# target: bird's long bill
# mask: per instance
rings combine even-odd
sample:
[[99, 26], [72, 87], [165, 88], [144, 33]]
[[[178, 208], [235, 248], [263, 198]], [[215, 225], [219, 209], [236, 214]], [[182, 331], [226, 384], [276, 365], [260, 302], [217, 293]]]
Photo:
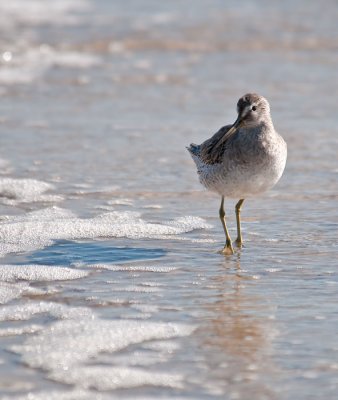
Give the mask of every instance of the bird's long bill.
[[239, 115], [237, 119], [230, 129], [226, 132], [227, 133], [223, 136], [221, 141], [222, 143], [232, 136], [237, 130], [239, 128], [242, 121], [242, 119], [240, 115]]

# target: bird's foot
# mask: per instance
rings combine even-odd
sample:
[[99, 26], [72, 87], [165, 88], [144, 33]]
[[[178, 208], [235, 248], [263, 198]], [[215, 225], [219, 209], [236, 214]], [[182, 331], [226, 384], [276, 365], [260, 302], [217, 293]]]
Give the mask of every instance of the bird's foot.
[[224, 247], [219, 253], [225, 255], [233, 255], [234, 253], [234, 251], [231, 241], [227, 241]]
[[238, 248], [242, 248], [243, 247], [243, 243], [242, 238], [237, 238], [235, 242], [235, 244]]

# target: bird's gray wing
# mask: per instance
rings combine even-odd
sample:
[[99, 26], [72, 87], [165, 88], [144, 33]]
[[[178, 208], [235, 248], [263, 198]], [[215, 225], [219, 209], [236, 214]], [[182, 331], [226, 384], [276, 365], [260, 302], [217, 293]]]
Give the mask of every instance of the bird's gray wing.
[[222, 159], [226, 145], [228, 140], [225, 140], [219, 147], [217, 145], [223, 137], [233, 125], [227, 125], [223, 127], [210, 138], [203, 142], [199, 147], [199, 156], [202, 161], [206, 164], [212, 164], [221, 163]]

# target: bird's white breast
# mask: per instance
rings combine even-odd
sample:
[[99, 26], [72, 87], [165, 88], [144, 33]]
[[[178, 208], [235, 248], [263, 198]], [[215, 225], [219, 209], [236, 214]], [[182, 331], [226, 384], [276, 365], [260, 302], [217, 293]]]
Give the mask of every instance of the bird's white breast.
[[230, 198], [245, 198], [261, 194], [275, 185], [281, 177], [285, 167], [287, 154], [286, 144], [279, 134], [275, 141], [270, 141], [266, 144], [262, 143], [264, 149], [260, 153], [259, 157], [249, 157], [243, 162], [238, 162], [238, 159], [225, 156], [222, 163], [209, 165], [202, 162], [199, 158], [195, 159], [201, 183], [208, 189]]

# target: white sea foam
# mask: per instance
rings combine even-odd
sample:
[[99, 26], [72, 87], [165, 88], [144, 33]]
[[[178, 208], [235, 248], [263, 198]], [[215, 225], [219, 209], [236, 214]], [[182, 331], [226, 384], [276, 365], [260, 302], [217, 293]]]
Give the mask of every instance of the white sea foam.
[[67, 210], [56, 207], [49, 208], [25, 214], [21, 216], [8, 217], [0, 223], [0, 254], [6, 254], [12, 252], [26, 251], [33, 250], [52, 244], [54, 240], [91, 239], [102, 237], [124, 237], [136, 239], [145, 238], [165, 238], [166, 235], [176, 235], [196, 229], [203, 229], [210, 227], [204, 220], [198, 217], [186, 217], [163, 223], [151, 223], [144, 221], [139, 213], [131, 212], [111, 212], [103, 214], [93, 218], [83, 219], [77, 217]]
[[39, 48], [35, 50], [31, 50], [31, 54], [28, 55], [33, 59], [38, 58], [48, 67], [57, 66], [61, 67], [76, 68], [89, 68], [101, 64], [101, 59], [97, 56], [92, 54], [74, 51], [62, 51], [54, 49], [52, 47], [44, 45], [44, 46]]
[[[9, 161], [5, 159], [0, 158], [0, 174], [6, 174], [10, 172], [11, 170], [11, 165]], [[2, 122], [1, 120], [0, 118], [0, 122]]]
[[57, 0], [45, 2], [46, 1], [32, 0], [12, 0], [10, 1], [5, 1], [0, 3], [0, 10], [2, 17], [1, 21], [5, 26], [10, 27], [14, 25], [26, 24], [30, 24], [34, 26], [47, 23], [57, 25], [73, 24], [78, 23], [79, 17], [73, 14], [75, 12], [82, 11], [88, 8], [89, 3], [85, 0]]
[[[82, 52], [59, 49], [46, 45], [36, 46], [36, 30], [39, 25], [46, 24], [57, 27], [61, 26], [78, 24], [85, 18], [83, 11], [88, 10], [90, 3], [86, 0], [52, 0], [48, 1], [34, 0], [12, 0], [0, 2], [0, 37], [4, 37], [5, 47], [1, 55], [0, 72], [0, 83], [9, 85], [14, 84], [25, 84], [30, 83], [39, 77], [52, 67], [56, 66], [76, 68], [87, 68], [101, 63], [99, 56]], [[22, 33], [17, 35], [18, 30]]]
[[162, 205], [154, 204], [148, 204], [150, 205], [145, 205], [141, 208], [148, 209], [162, 209], [163, 207]]
[[104, 269], [114, 271], [122, 271], [143, 272], [144, 272], [167, 273], [178, 269], [177, 267], [169, 266], [154, 266], [138, 265], [140, 266], [134, 265], [119, 265], [99, 264], [95, 264], [93, 265], [89, 265], [88, 268]]
[[147, 367], [167, 361], [171, 358], [171, 354], [163, 354], [162, 352], [154, 351], [150, 351], [147, 349], [141, 349], [139, 350], [126, 352], [123, 354], [118, 354], [114, 355], [114, 361], [115, 365], [118, 365], [122, 367]]
[[5, 282], [0, 282], [0, 304], [4, 304], [7, 303], [12, 300], [18, 298], [28, 289], [29, 285], [27, 284], [22, 283], [18, 284], [14, 284]]
[[162, 373], [151, 371], [147, 371], [141, 368], [127, 367], [95, 366], [85, 366], [87, 367], [73, 368], [66, 373], [62, 370], [54, 371], [49, 375], [52, 379], [70, 384], [76, 384], [81, 387], [86, 389], [90, 388], [94, 388], [98, 390], [112, 390], [122, 388], [130, 388], [148, 385], [149, 386], [161, 386], [174, 388], [178, 388], [182, 387], [182, 375], [171, 373]]
[[[80, 389], [75, 389], [68, 391], [55, 391], [57, 390], [51, 391], [52, 390], [46, 391], [41, 391], [37, 392], [26, 390], [27, 393], [20, 395], [15, 396], [15, 400], [111, 400], [115, 398], [110, 395], [98, 393], [97, 392], [93, 398], [93, 392]], [[1, 400], [13, 400], [13, 396], [4, 396]]]
[[160, 351], [166, 353], [173, 353], [174, 351], [178, 351], [180, 347], [178, 343], [174, 341], [170, 340], [164, 340], [162, 341], [158, 341], [150, 343], [145, 343], [142, 348]]
[[0, 337], [5, 336], [13, 336], [27, 334], [35, 333], [45, 328], [44, 327], [43, 325], [34, 324], [30, 324], [22, 327], [16, 327], [0, 328]]
[[19, 298], [23, 295], [41, 295], [46, 294], [46, 290], [38, 288], [32, 287], [26, 282], [22, 282], [12, 283], [10, 279], [6, 279], [2, 280], [0, 278], [0, 304], [4, 304], [9, 302], [12, 300]]
[[22, 321], [29, 320], [32, 316], [40, 314], [47, 314], [54, 318], [61, 319], [92, 317], [93, 316], [92, 312], [89, 308], [81, 307], [70, 307], [66, 305], [60, 303], [48, 302], [33, 302], [31, 301], [24, 304], [13, 305], [9, 305], [5, 306], [0, 309], [0, 321]]
[[[28, 389], [25, 394], [15, 396], [15, 400], [107, 400], [118, 399], [119, 397], [114, 396], [110, 393], [102, 393], [96, 392], [94, 397], [92, 391], [81, 389], [76, 389], [64, 391], [58, 391], [54, 390], [44, 391], [35, 392]], [[137, 400], [158, 400], [158, 395], [148, 395], [147, 397], [143, 397], [137, 396]], [[124, 395], [122, 399], [129, 400], [135, 400], [135, 396], [130, 396]], [[13, 396], [4, 396], [1, 400], [13, 400]], [[171, 400], [174, 398], [172, 396], [168, 397], [161, 396], [161, 400]], [[175, 400], [186, 400], [186, 398], [180, 397], [175, 396]]]
[[35, 79], [39, 77], [47, 69], [40, 65], [36, 67], [28, 65], [12, 65], [8, 66], [4, 66], [0, 68], [0, 83], [4, 85], [19, 84], [27, 84], [31, 82]]
[[122, 198], [118, 199], [114, 199], [107, 201], [107, 204], [110, 205], [122, 205], [129, 206], [134, 204], [133, 200], [126, 198]]
[[22, 179], [4, 178], [0, 178], [0, 198], [3, 203], [11, 205], [15, 205], [19, 203], [35, 202], [39, 201], [44, 202], [51, 202], [63, 200], [61, 196], [46, 194], [47, 191], [54, 189], [54, 186], [48, 183], [32, 179]]
[[[37, 335], [29, 338], [23, 345], [14, 345], [11, 349], [16, 352], [21, 354], [25, 362], [34, 367], [41, 368], [48, 370], [59, 370], [68, 371], [72, 367], [91, 360], [102, 352], [113, 353], [124, 349], [133, 344], [143, 343], [145, 341], [164, 339], [189, 335], [193, 329], [191, 326], [178, 324], [157, 322], [121, 320], [114, 321], [82, 318], [83, 319], [60, 321], [56, 322]], [[74, 312], [79, 308], [70, 308]]]
[[157, 305], [151, 304], [136, 304], [131, 307], [142, 312], [143, 313], [155, 313], [159, 312], [159, 308]]
[[89, 68], [101, 64], [101, 59], [97, 56], [92, 54], [75, 51], [67, 51], [55, 49], [49, 46], [44, 45], [37, 48], [31, 48], [24, 52], [20, 52], [13, 57], [12, 61], [0, 66], [0, 83], [9, 85], [18, 83], [25, 84], [30, 83], [41, 76], [52, 67], [58, 67], [82, 69]]
[[87, 276], [90, 272], [82, 270], [56, 266], [34, 265], [0, 265], [0, 281], [6, 282], [10, 282], [19, 280], [34, 281], [50, 281], [67, 280], [78, 279]]
[[121, 351], [132, 345], [141, 344], [148, 341], [164, 340], [190, 335], [194, 328], [189, 325], [159, 322], [124, 320], [102, 320], [86, 318], [72, 320], [59, 321], [52, 324], [28, 339], [21, 345], [13, 345], [10, 349], [21, 356], [23, 362], [34, 368], [41, 368], [48, 372], [49, 377], [62, 383], [73, 384], [80, 388], [87, 388], [94, 387], [99, 390], [109, 390], [119, 388], [149, 385], [173, 387], [180, 387], [182, 376], [174, 373], [161, 373], [157, 371], [147, 371], [138, 368], [128, 367], [99, 366], [101, 354], [113, 354]]
[[154, 293], [161, 292], [161, 289], [154, 287], [150, 287], [138, 285], [133, 285], [123, 286], [119, 285], [119, 286], [114, 288], [114, 292], [129, 292], [148, 293]]

